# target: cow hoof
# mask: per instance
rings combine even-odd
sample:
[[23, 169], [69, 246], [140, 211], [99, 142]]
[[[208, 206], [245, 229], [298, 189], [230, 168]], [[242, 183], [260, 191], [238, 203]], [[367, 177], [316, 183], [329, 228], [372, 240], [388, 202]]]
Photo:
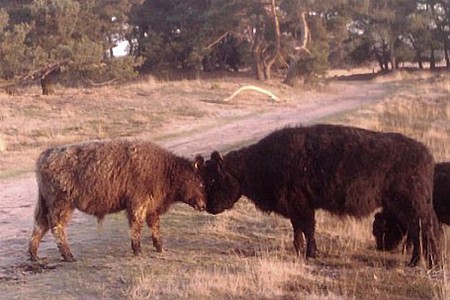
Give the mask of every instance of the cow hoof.
[[65, 262], [74, 262], [77, 260], [72, 256], [67, 256], [69, 257], [64, 257], [63, 260]]
[[35, 262], [39, 261], [40, 260], [38, 256], [30, 256], [30, 261]]
[[417, 266], [420, 259], [418, 258], [412, 258], [410, 262], [406, 265], [409, 267], [413, 268]]

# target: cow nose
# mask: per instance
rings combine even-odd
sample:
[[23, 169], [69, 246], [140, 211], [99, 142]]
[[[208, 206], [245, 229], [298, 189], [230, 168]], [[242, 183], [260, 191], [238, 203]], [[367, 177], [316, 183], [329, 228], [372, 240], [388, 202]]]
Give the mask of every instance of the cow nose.
[[195, 210], [202, 211], [206, 210], [206, 202], [196, 198], [193, 198], [188, 202]]
[[206, 210], [206, 206], [205, 202], [202, 202], [202, 203], [198, 205], [198, 210], [201, 211], [205, 211]]

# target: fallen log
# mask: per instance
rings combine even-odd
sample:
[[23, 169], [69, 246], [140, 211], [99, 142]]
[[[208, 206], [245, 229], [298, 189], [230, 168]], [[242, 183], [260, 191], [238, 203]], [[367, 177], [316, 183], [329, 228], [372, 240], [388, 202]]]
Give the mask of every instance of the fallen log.
[[251, 90], [255, 91], [268, 95], [271, 99], [273, 101], [280, 101], [279, 97], [278, 97], [274, 94], [273, 93], [262, 88], [251, 85], [245, 85], [247, 86], [243, 86], [238, 89], [230, 96], [222, 100], [225, 101], [229, 101], [235, 97], [236, 97], [236, 95], [245, 90]]

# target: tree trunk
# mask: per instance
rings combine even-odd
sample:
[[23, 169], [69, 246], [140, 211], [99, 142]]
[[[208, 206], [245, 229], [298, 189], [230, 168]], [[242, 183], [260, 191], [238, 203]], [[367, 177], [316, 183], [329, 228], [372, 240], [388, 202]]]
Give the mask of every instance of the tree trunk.
[[269, 58], [265, 67], [265, 78], [268, 80], [272, 79], [271, 78], [271, 68], [275, 61], [279, 53], [280, 49], [280, 27], [278, 18], [276, 13], [276, 9], [275, 0], [271, 0], [271, 11], [274, 25], [275, 29], [275, 48], [273, 52]]
[[54, 85], [57, 81], [57, 77], [61, 70], [61, 68], [58, 64], [57, 66], [53, 67], [47, 71], [43, 74], [40, 81], [43, 95], [49, 95], [54, 94]]
[[256, 79], [261, 81], [265, 80], [264, 66], [259, 53], [257, 54], [255, 54], [254, 60], [255, 58], [254, 67], [255, 71]]
[[373, 52], [378, 63], [381, 71], [384, 71], [384, 64], [383, 55], [379, 53], [378, 49], [375, 46], [374, 48], [374, 52]]
[[265, 79], [264, 70], [264, 66], [261, 58], [260, 47], [261, 49], [260, 42], [257, 42], [252, 52], [254, 61], [253, 64], [253, 68], [255, 73], [256, 79], [263, 81]]
[[108, 50], [109, 56], [110, 57], [106, 57], [110, 59], [114, 58], [114, 54], [113, 49], [115, 45], [114, 44], [112, 40], [111, 36], [108, 36], [108, 44], [110, 45]]
[[292, 58], [292, 60], [290, 61], [288, 70], [284, 83], [291, 86], [294, 86], [297, 73], [298, 65], [298, 58]]
[[421, 69], [422, 71], [423, 68], [422, 53], [418, 50], [416, 48], [416, 56], [419, 69]]
[[[307, 47], [310, 40], [310, 32], [308, 24], [306, 18], [306, 13], [307, 12], [303, 11], [299, 13], [300, 25], [301, 29], [300, 46], [293, 48], [297, 53], [306, 52], [307, 54], [311, 54]], [[298, 65], [299, 59], [299, 55], [292, 55], [291, 59], [286, 77], [284, 80], [284, 83], [293, 86], [295, 82], [295, 78], [297, 75]]]
[[387, 45], [383, 40], [382, 55], [382, 59], [384, 67], [384, 71], [388, 71], [389, 70], [389, 66], [390, 56], [388, 52]]
[[398, 69], [398, 64], [396, 54], [395, 43], [395, 39], [394, 41], [390, 41], [389, 48], [388, 50], [390, 50], [389, 57], [388, 61], [390, 61], [392, 70], [394, 71], [394, 70]]
[[416, 44], [412, 36], [413, 35], [409, 35], [411, 36], [410, 40], [414, 50], [416, 57], [419, 69], [423, 69], [422, 53], [419, 49], [419, 48]]
[[446, 63], [446, 68], [449, 69], [450, 69], [450, 61], [449, 52], [450, 50], [448, 44], [448, 40], [444, 40], [444, 44], [443, 42], [444, 48], [444, 55]]
[[253, 64], [253, 68], [255, 73], [256, 79], [261, 80], [261, 81], [265, 79], [264, 72], [263, 62], [261, 57], [262, 35], [262, 28], [259, 21], [255, 28], [255, 38], [254, 43], [252, 49], [252, 53], [254, 61]]
[[430, 61], [430, 69], [432, 70], [436, 68], [436, 67], [435, 50], [433, 46], [431, 46]]

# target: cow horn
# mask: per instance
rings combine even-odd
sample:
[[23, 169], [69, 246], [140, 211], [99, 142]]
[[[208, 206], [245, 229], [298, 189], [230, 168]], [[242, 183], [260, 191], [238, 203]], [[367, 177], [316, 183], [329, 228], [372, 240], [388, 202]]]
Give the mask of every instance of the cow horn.
[[215, 161], [219, 164], [222, 164], [223, 160], [223, 158], [218, 151], [213, 151], [211, 155], [211, 159]]
[[194, 161], [193, 165], [194, 169], [199, 170], [203, 167], [204, 163], [204, 159], [203, 156], [199, 155], [197, 155], [194, 160]]

